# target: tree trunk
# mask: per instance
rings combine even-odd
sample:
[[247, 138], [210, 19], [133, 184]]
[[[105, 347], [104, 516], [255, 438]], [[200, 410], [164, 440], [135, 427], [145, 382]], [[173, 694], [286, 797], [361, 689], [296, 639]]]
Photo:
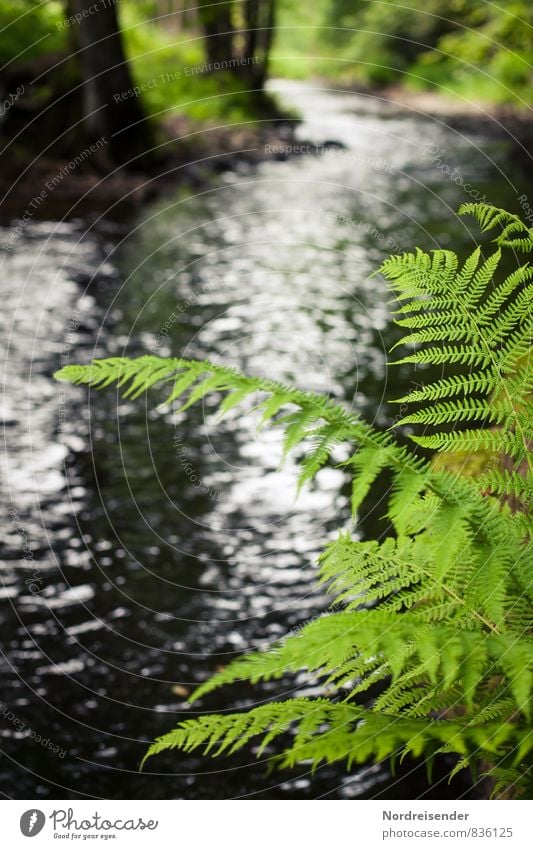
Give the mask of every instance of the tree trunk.
[[232, 22], [232, 0], [213, 5], [207, 0], [202, 0], [198, 6], [198, 15], [206, 37], [206, 51], [208, 63], [212, 64], [217, 62], [228, 61], [234, 58], [234, 30]]
[[124, 164], [134, 158], [143, 155], [148, 158], [151, 145], [148, 125], [138, 97], [129, 93], [134, 86], [123, 48], [115, 0], [100, 0], [96, 10], [92, 0], [71, 0], [72, 14], [77, 15], [79, 22], [76, 26], [79, 49], [78, 56], [83, 78], [82, 105], [84, 118], [83, 131], [86, 138], [93, 143], [105, 137], [107, 141], [106, 149], [115, 163]]

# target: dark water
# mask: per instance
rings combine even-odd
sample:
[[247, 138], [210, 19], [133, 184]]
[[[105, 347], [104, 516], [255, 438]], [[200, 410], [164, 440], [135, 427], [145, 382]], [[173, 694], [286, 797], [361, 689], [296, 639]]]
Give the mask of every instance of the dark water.
[[[305, 767], [295, 773], [269, 775], [249, 752], [224, 762], [166, 754], [136, 771], [148, 741], [194, 711], [183, 702], [189, 688], [240, 652], [268, 643], [323, 609], [326, 601], [314, 588], [314, 562], [324, 540], [349, 523], [345, 480], [340, 470], [325, 468], [313, 486], [295, 500], [295, 467], [289, 462], [279, 473], [280, 435], [258, 427], [254, 412], [235, 412], [218, 424], [210, 401], [184, 415], [157, 410], [158, 393], [134, 402], [117, 401], [114, 390], [99, 394], [55, 384], [50, 376], [59, 365], [105, 355], [154, 353], [204, 357], [329, 393], [385, 427], [394, 413], [382, 400], [401, 393], [409, 376], [397, 368], [385, 379], [385, 353], [395, 338], [382, 281], [370, 275], [388, 253], [415, 245], [466, 249], [476, 242], [466, 223], [450, 215], [467, 196], [442, 163], [495, 203], [516, 209], [519, 180], [511, 145], [479, 135], [462, 135], [435, 120], [395, 115], [373, 100], [285, 85], [285, 96], [305, 114], [300, 136], [317, 144], [337, 140], [346, 148], [321, 148], [312, 155], [228, 174], [195, 195], [178, 194], [147, 209], [126, 235], [121, 230], [88, 234], [83, 221], [66, 224], [28, 223], [3, 258], [1, 320], [6, 353], [1, 491], [3, 555], [0, 618], [2, 657], [0, 790], [6, 797], [25, 798], [268, 798], [447, 797], [475, 791], [442, 782], [428, 792], [423, 768], [410, 763], [392, 779], [386, 765], [363, 767], [348, 775], [341, 767], [318, 770], [311, 784]], [[254, 688], [238, 687], [212, 695], [199, 709], [226, 709], [293, 692], [316, 693], [304, 676]], [[361, 525], [362, 534], [379, 527], [379, 492], [375, 507]], [[439, 149], [439, 166], [424, 149]]]

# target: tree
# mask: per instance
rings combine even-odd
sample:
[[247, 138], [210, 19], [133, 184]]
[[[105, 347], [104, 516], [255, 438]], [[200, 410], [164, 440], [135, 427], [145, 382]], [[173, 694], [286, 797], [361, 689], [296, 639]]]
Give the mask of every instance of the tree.
[[83, 132], [92, 143], [104, 137], [109, 141], [107, 149], [115, 162], [123, 164], [139, 156], [147, 157], [151, 148], [151, 134], [139, 98], [133, 94], [133, 81], [124, 52], [117, 13], [117, 4], [109, 0], [101, 0], [96, 4], [81, 0], [72, 0], [68, 4], [69, 15], [75, 19], [75, 35], [78, 46], [77, 56], [83, 78], [82, 89]]

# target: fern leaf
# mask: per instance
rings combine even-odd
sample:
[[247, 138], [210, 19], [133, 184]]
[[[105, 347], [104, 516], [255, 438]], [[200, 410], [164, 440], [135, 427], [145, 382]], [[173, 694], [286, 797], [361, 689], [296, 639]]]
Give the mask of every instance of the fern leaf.
[[482, 203], [465, 203], [460, 206], [459, 215], [472, 214], [479, 223], [483, 232], [493, 229], [499, 225], [502, 227], [502, 232], [494, 239], [500, 246], [529, 251], [533, 248], [533, 229], [524, 224], [519, 217], [503, 209]]
[[[174, 748], [189, 752], [199, 748], [210, 755], [230, 754], [252, 743], [258, 755], [282, 744], [285, 752], [273, 759], [282, 765], [342, 761], [351, 764], [413, 754], [431, 760], [439, 751], [456, 754], [461, 768], [485, 759], [499, 780], [520, 781], [530, 767], [533, 739], [529, 726], [533, 679], [531, 519], [528, 510], [532, 492], [531, 458], [533, 403], [533, 374], [530, 355], [532, 267], [525, 263], [504, 277], [501, 258], [507, 248], [531, 250], [533, 233], [517, 216], [484, 204], [465, 204], [459, 212], [473, 214], [485, 230], [500, 228], [496, 251], [484, 259], [479, 247], [461, 264], [453, 251], [415, 251], [387, 259], [381, 268], [399, 302], [395, 320], [407, 332], [400, 344], [416, 347], [399, 362], [447, 367], [438, 379], [414, 389], [398, 401], [420, 405], [396, 423], [416, 428], [409, 450], [329, 398], [264, 378], [245, 376], [223, 365], [182, 359], [114, 358], [61, 369], [56, 378], [99, 388], [114, 384], [130, 399], [157, 385], [165, 387], [167, 404], [181, 400], [183, 410], [211, 395], [223, 415], [256, 394], [263, 421], [284, 430], [284, 453], [301, 447], [299, 486], [316, 476], [341, 441], [354, 447], [343, 468], [352, 474], [352, 508], [354, 516], [384, 471], [392, 483], [383, 498], [392, 536], [360, 542], [344, 532], [326, 547], [319, 561], [318, 580], [333, 599], [333, 608], [267, 649], [240, 657], [199, 686], [191, 698], [198, 699], [218, 687], [242, 681], [275, 680], [304, 671], [330, 694], [328, 699], [290, 698], [235, 713], [189, 718], [151, 745], [146, 757]], [[438, 459], [429, 464], [415, 446], [441, 452], [483, 452], [483, 474], [473, 479], [439, 469]]]

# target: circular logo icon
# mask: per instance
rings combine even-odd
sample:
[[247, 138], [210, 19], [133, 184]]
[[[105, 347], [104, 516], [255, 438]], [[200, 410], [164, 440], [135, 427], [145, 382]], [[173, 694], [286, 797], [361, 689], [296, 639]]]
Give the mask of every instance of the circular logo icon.
[[20, 829], [23, 835], [27, 837], [33, 837], [40, 833], [45, 824], [46, 818], [44, 813], [37, 809], [30, 809], [23, 813], [20, 819]]

